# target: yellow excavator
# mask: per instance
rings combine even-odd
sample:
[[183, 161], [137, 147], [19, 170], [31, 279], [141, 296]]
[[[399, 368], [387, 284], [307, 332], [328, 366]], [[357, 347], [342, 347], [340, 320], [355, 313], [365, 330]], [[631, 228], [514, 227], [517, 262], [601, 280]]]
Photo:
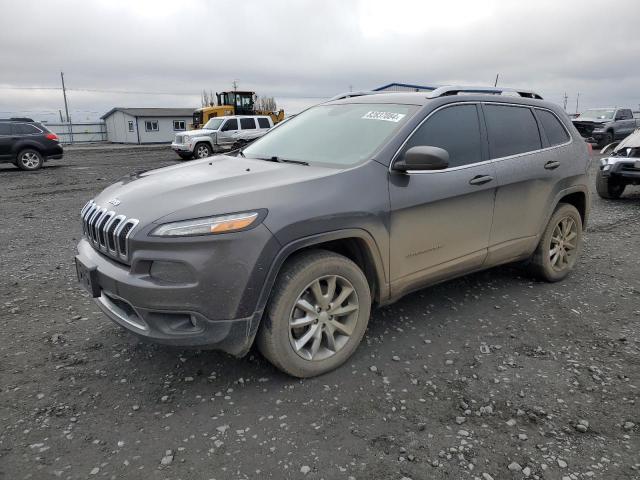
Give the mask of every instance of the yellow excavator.
[[274, 124], [284, 120], [284, 110], [274, 111], [270, 111], [256, 110], [254, 102], [256, 97], [255, 92], [249, 91], [235, 91], [216, 93], [217, 105], [213, 106], [205, 106], [194, 111], [193, 116], [193, 123], [188, 126], [191, 130], [200, 128], [212, 118], [221, 116], [238, 115], [267, 115], [271, 117]]

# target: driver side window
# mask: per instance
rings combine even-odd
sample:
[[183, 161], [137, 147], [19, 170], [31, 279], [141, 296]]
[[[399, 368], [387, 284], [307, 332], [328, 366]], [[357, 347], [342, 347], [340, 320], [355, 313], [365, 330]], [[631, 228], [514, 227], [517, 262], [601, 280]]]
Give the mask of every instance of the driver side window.
[[225, 123], [221, 129], [221, 131], [227, 131], [238, 130], [238, 123], [237, 119], [230, 119], [225, 122]]
[[482, 144], [477, 106], [473, 104], [446, 107], [436, 112], [414, 132], [405, 145], [401, 153], [402, 156], [409, 148], [416, 146], [433, 146], [445, 149], [449, 154], [449, 168], [472, 164], [482, 161]]

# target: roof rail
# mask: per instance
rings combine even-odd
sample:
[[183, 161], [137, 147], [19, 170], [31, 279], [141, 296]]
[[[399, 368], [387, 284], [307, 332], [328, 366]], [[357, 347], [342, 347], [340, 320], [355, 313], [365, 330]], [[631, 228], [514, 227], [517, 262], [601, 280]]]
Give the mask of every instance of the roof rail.
[[499, 87], [475, 86], [442, 86], [444, 87], [439, 87], [432, 91], [426, 93], [427, 98], [435, 98], [443, 96], [471, 93], [501, 95], [511, 93], [515, 93], [522, 97], [542, 100], [544, 98], [536, 92], [519, 89]]
[[355, 91], [345, 92], [337, 95], [327, 100], [325, 103], [328, 102], [349, 98], [367, 95], [380, 94], [385, 92], [365, 90], [360, 91]]

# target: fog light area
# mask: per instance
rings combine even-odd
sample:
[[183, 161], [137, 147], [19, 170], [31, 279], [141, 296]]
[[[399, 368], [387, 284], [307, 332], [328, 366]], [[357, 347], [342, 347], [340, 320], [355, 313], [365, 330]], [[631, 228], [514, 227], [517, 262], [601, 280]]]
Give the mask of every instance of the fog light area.
[[167, 283], [182, 284], [194, 283], [195, 282], [193, 273], [189, 267], [184, 263], [168, 261], [153, 261], [149, 271], [150, 276], [156, 280]]

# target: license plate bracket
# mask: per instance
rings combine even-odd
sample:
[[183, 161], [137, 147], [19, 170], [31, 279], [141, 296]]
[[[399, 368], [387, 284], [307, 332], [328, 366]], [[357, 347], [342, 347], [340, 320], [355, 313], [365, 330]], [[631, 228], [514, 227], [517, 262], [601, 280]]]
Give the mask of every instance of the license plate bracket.
[[93, 266], [86, 266], [76, 255], [75, 260], [77, 276], [78, 280], [82, 287], [90, 293], [94, 299], [101, 296], [101, 291], [98, 280], [98, 274], [97, 267]]

